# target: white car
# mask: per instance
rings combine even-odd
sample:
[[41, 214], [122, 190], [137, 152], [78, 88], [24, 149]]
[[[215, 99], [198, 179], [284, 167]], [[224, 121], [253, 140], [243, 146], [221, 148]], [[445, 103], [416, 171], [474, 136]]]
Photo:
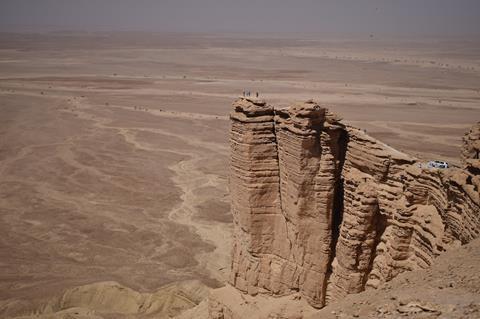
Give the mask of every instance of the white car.
[[436, 161], [432, 161], [428, 162], [427, 167], [430, 168], [434, 168], [445, 169], [449, 167], [448, 163], [443, 161], [439, 161], [435, 160]]

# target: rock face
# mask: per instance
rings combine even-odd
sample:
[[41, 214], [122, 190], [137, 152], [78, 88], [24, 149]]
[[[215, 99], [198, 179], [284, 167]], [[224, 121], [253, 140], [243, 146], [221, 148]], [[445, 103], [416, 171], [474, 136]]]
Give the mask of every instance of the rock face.
[[[458, 169], [441, 170], [424, 168], [414, 159], [374, 139], [358, 129], [347, 126], [325, 108], [311, 101], [276, 110], [265, 102], [241, 98], [235, 102], [231, 117], [231, 172], [230, 187], [234, 220], [234, 241], [230, 281], [230, 285], [252, 297], [258, 294], [278, 296], [298, 295], [314, 307], [321, 308], [328, 302], [390, 280], [405, 270], [428, 267], [436, 256], [443, 251], [469, 241], [478, 236], [480, 229], [479, 183], [475, 171]], [[477, 126], [466, 138], [464, 156], [468, 162], [474, 162], [478, 144], [479, 131]], [[215, 311], [221, 314], [221, 302], [217, 297]]]
[[335, 189], [340, 176], [341, 155], [340, 140], [345, 129], [324, 109], [313, 103], [307, 103], [274, 113], [273, 107], [243, 99], [235, 103], [235, 109], [231, 116], [232, 122], [231, 144], [232, 156], [231, 190], [235, 232], [231, 278], [231, 284], [240, 290], [253, 295], [263, 291], [282, 296], [300, 290], [313, 305], [323, 305], [327, 271], [332, 257], [332, 225], [335, 202]]
[[467, 170], [476, 175], [480, 175], [480, 122], [478, 122], [467, 132], [463, 138], [462, 159], [462, 163]]
[[466, 171], [456, 169], [442, 170], [421, 168], [421, 164], [381, 143], [354, 128], [348, 128], [348, 142], [346, 158], [342, 174], [343, 182], [343, 209], [339, 235], [327, 290], [327, 299], [337, 299], [351, 293], [358, 293], [368, 286], [376, 287], [381, 283], [392, 279], [403, 271], [428, 267], [439, 253], [459, 244], [465, 243], [478, 236], [480, 230], [479, 185], [472, 183], [473, 176]]

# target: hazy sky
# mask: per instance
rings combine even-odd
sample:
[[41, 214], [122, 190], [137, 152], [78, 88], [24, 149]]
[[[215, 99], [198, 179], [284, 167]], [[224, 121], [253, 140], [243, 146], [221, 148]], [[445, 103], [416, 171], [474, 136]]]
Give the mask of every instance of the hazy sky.
[[0, 31], [32, 29], [37, 30], [124, 30], [226, 32], [310, 32], [333, 33], [370, 33], [420, 35], [469, 35], [480, 34], [480, 0], [292, 0], [96, 0], [0, 0]]

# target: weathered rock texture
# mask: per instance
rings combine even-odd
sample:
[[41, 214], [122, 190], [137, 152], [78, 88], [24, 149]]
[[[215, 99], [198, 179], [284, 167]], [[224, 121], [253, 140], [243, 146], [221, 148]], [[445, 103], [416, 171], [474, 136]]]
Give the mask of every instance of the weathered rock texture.
[[[299, 295], [314, 307], [322, 307], [328, 302], [390, 280], [403, 271], [427, 267], [440, 252], [469, 241], [478, 236], [480, 230], [479, 183], [475, 171], [459, 169], [440, 170], [423, 168], [416, 160], [372, 138], [360, 130], [345, 125], [326, 109], [311, 101], [294, 105], [287, 109], [276, 110], [264, 102], [241, 98], [236, 101], [231, 116], [231, 176], [230, 185], [234, 223], [234, 242], [230, 284], [239, 290], [250, 295]], [[470, 166], [477, 167], [479, 129], [477, 125], [465, 139], [464, 157]], [[217, 299], [216, 312], [219, 308]]]
[[476, 175], [480, 175], [480, 122], [478, 122], [467, 132], [463, 138], [462, 157], [462, 163], [467, 170]]

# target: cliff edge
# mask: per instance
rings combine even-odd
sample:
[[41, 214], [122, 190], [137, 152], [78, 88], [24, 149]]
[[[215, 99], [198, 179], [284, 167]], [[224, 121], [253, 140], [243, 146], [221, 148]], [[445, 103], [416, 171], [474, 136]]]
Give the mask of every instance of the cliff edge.
[[[353, 293], [358, 293], [370, 287], [374, 288], [394, 278], [402, 272], [429, 267], [440, 253], [469, 242], [478, 236], [480, 229], [480, 205], [478, 169], [478, 125], [464, 138], [464, 168], [434, 169], [428, 168], [414, 158], [374, 139], [361, 130], [342, 123], [341, 119], [326, 108], [313, 101], [291, 105], [288, 109], [276, 109], [263, 101], [241, 98], [234, 102], [231, 117], [231, 167], [230, 186], [234, 224], [234, 240], [229, 285], [212, 294], [207, 306], [210, 318], [242, 318], [254, 299], [263, 309], [283, 307], [283, 317], [302, 317], [312, 311]], [[303, 310], [299, 312], [298, 304], [309, 304]]]

